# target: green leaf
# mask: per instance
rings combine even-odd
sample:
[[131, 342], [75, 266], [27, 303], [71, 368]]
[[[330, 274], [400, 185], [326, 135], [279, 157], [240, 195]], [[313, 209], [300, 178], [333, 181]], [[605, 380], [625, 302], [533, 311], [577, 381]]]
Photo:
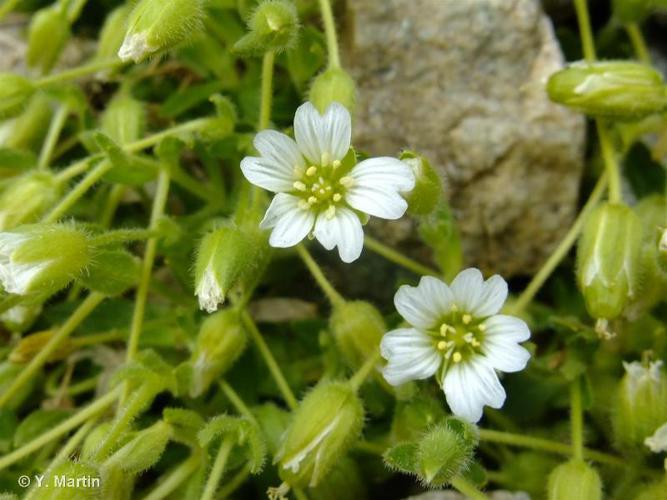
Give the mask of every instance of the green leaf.
[[140, 269], [140, 260], [125, 250], [121, 249], [100, 249], [95, 254], [90, 264], [79, 280], [80, 284], [88, 289], [109, 296], [117, 296], [136, 285], [139, 279]]
[[222, 90], [224, 86], [221, 81], [215, 80], [210, 82], [194, 85], [171, 95], [161, 107], [160, 114], [166, 118], [175, 118], [194, 107], [208, 100], [210, 96]]
[[172, 426], [174, 430], [173, 435], [173, 440], [190, 446], [199, 446], [198, 434], [205, 425], [204, 419], [195, 411], [182, 408], [167, 408], [163, 410], [163, 420]]
[[12, 444], [15, 432], [18, 426], [18, 420], [15, 413], [12, 410], [3, 408], [4, 409], [0, 409], [0, 453], [4, 454], [10, 451], [12, 447]]
[[36, 156], [32, 152], [8, 148], [0, 148], [0, 177], [6, 177], [15, 175], [23, 171], [34, 167], [37, 162]]
[[172, 435], [172, 427], [163, 421], [159, 421], [152, 426], [137, 433], [131, 440], [112, 455], [104, 464], [105, 467], [117, 467], [124, 472], [133, 475], [137, 474], [152, 467], [161, 457]]
[[231, 439], [238, 445], [245, 449], [247, 461], [250, 467], [250, 471], [255, 474], [261, 471], [266, 454], [266, 445], [262, 437], [257, 424], [244, 417], [234, 417], [226, 415], [220, 415], [210, 420], [206, 426], [197, 434], [201, 447], [208, 447], [216, 438]]
[[25, 418], [22, 421], [17, 428], [14, 437], [14, 446], [19, 447], [31, 441], [36, 437], [51, 429], [71, 415], [71, 411], [59, 409], [40, 409], [33, 412]]
[[124, 151], [110, 137], [103, 133], [98, 131], [93, 136], [97, 144], [106, 157], [112, 164], [112, 169], [104, 175], [103, 179], [109, 182], [131, 185], [141, 185], [155, 178], [157, 173], [157, 168], [151, 163], [137, 156], [130, 155]]

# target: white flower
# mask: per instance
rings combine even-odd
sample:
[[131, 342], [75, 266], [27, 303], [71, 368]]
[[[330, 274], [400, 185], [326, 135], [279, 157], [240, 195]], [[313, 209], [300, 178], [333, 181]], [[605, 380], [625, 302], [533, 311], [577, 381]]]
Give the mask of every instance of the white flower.
[[508, 291], [507, 283], [498, 274], [484, 281], [479, 269], [471, 268], [460, 272], [449, 286], [434, 277], [422, 277], [417, 287], [403, 285], [396, 293], [394, 300], [398, 312], [412, 327], [397, 329], [386, 333], [381, 342], [381, 354], [388, 362], [383, 371], [384, 378], [392, 385], [399, 385], [411, 380], [426, 379], [434, 374], [443, 389], [452, 412], [474, 423], [481, 418], [484, 405], [499, 409], [503, 405], [506, 395], [495, 371], [512, 372], [523, 370], [530, 356], [529, 352], [518, 344], [530, 338], [530, 332], [524, 321], [515, 317], [498, 314], [506, 299]]
[[7, 293], [13, 294], [24, 295], [28, 293], [31, 286], [35, 280], [45, 268], [49, 265], [49, 261], [43, 261], [23, 263], [17, 262], [15, 258], [15, 252], [21, 248], [30, 238], [25, 234], [9, 232], [2, 232], [0, 235], [0, 282]]
[[363, 245], [362, 223], [359, 212], [386, 219], [399, 219], [405, 212], [408, 204], [399, 193], [412, 191], [415, 183], [414, 175], [409, 165], [395, 158], [383, 157], [367, 159], [355, 165], [344, 159], [350, 150], [351, 130], [351, 119], [346, 107], [333, 102], [322, 116], [311, 103], [307, 102], [297, 109], [294, 122], [296, 142], [284, 134], [270, 130], [261, 131], [255, 138], [254, 145], [261, 157], [245, 157], [241, 164], [242, 172], [251, 183], [268, 190], [277, 193], [259, 227], [273, 229], [269, 242], [274, 247], [289, 247], [295, 245], [311, 233], [328, 251], [337, 246], [343, 262], [352, 262], [360, 256]]
[[657, 429], [652, 436], [648, 437], [644, 440], [644, 444], [654, 453], [667, 452], [667, 422]]
[[196, 287], [195, 294], [198, 298], [200, 309], [205, 310], [209, 313], [215, 312], [218, 309], [218, 305], [224, 303], [225, 299], [225, 292], [222, 288], [216, 276], [211, 263], [209, 264], [204, 272], [203, 276]]

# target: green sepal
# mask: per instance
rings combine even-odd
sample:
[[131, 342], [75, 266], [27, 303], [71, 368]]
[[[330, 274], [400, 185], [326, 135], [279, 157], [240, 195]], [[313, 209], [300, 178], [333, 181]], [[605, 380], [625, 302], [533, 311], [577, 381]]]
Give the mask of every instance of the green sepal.
[[123, 249], [95, 249], [91, 263], [78, 280], [81, 285], [88, 289], [111, 297], [120, 295], [137, 284], [139, 279], [141, 264], [140, 259]]

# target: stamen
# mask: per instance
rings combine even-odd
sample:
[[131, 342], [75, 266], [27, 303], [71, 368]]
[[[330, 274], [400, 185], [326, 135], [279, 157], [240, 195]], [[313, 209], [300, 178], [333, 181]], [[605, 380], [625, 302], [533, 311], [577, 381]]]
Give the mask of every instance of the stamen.
[[298, 207], [303, 210], [306, 210], [310, 208], [310, 207], [309, 203], [305, 200], [301, 199], [298, 203]]
[[298, 190], [299, 191], [306, 191], [306, 186], [303, 182], [299, 181], [295, 181], [293, 184], [294, 189]]
[[335, 217], [336, 209], [336, 208], [334, 205], [330, 205], [326, 211], [325, 212], [325, 216], [328, 218], [326, 219], [331, 219]]
[[460, 352], [457, 351], [453, 353], [452, 359], [455, 363], [459, 363], [462, 359], [462, 356]]
[[471, 332], [467, 332], [463, 337], [464, 341], [467, 343], [472, 343], [474, 340], [474, 334]]
[[326, 193], [325, 189], [321, 188], [320, 187], [319, 192], [321, 195], [325, 195]]
[[444, 337], [446, 336], [450, 326], [446, 324], [442, 324], [440, 327], [440, 335]]
[[333, 167], [336, 168], [341, 167], [339, 166], [343, 163], [339, 160], [334, 160], [333, 163]]
[[462, 316], [462, 320], [464, 324], [468, 325], [472, 320], [472, 316], [469, 314], [465, 314]]
[[331, 155], [327, 152], [323, 152], [321, 155], [321, 164], [322, 166], [326, 166], [330, 163], [331, 157]]
[[313, 165], [314, 166], [310, 166], [306, 171], [306, 175], [311, 176], [312, 176], [316, 175], [317, 171], [317, 167]]
[[354, 183], [354, 179], [349, 176], [345, 176], [340, 178], [339, 183], [343, 186], [347, 188], [351, 188]]
[[486, 325], [482, 323], [483, 324], [479, 324], [477, 327], [480, 332], [485, 332], [487, 328]]
[[318, 201], [316, 197], [314, 196], [310, 196], [308, 199], [308, 204], [311, 205], [315, 204]]
[[473, 347], [478, 347], [482, 344], [476, 339], [473, 339], [472, 343], [471, 343]]
[[437, 344], [437, 348], [438, 350], [443, 351], [447, 348], [448, 344], [446, 341], [439, 341]]
[[338, 202], [341, 201], [342, 197], [343, 196], [339, 193], [335, 193], [333, 196], [333, 200], [334, 202]]

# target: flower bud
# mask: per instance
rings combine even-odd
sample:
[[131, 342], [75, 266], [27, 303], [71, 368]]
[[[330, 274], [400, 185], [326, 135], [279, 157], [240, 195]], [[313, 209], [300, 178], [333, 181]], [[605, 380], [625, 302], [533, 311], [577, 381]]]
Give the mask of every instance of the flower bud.
[[210, 313], [217, 310], [219, 304], [224, 303], [227, 294], [233, 289], [242, 289], [252, 283], [263, 268], [268, 250], [265, 236], [256, 228], [241, 229], [235, 225], [228, 224], [209, 233], [203, 238], [198, 248], [195, 267], [195, 294], [199, 300], [200, 308]]
[[0, 195], [0, 230], [12, 229], [22, 224], [28, 224], [36, 221], [60, 199], [62, 192], [61, 186], [51, 172], [32, 171], [14, 179], [6, 185], [5, 189]]
[[347, 363], [354, 369], [358, 368], [377, 350], [381, 339], [387, 330], [383, 319], [378, 310], [368, 302], [360, 301], [353, 301], [335, 305], [330, 320], [330, 327], [337, 344]]
[[30, 492], [30, 498], [37, 500], [76, 500], [97, 498], [100, 493], [100, 473], [92, 464], [79, 461], [68, 461], [57, 464], [43, 476], [39, 477], [39, 482], [35, 481], [35, 485]]
[[629, 363], [623, 363], [626, 373], [620, 383], [617, 397], [615, 401], [616, 406], [612, 421], [616, 445], [621, 451], [646, 451], [644, 441], [654, 433], [663, 423], [667, 422], [667, 376], [662, 368], [662, 361], [651, 362], [647, 365], [636, 361]]
[[635, 213], [628, 207], [624, 205], [606, 203], [597, 208], [588, 218], [584, 226], [578, 249], [578, 259], [577, 278], [585, 300], [588, 311], [592, 317], [602, 319], [613, 319], [622, 313], [629, 299], [633, 299], [638, 293], [639, 270], [642, 235], [641, 223]]
[[551, 100], [590, 115], [623, 119], [637, 119], [649, 114], [661, 112], [667, 105], [667, 93], [660, 73], [651, 67], [640, 63], [624, 61], [586, 62], [581, 61], [553, 74], [547, 84], [547, 91]]
[[160, 51], [166, 50], [190, 38], [194, 32], [198, 31], [201, 27], [204, 14], [203, 0], [140, 0], [136, 5], [129, 16], [128, 27], [123, 43], [118, 52], [119, 58], [124, 61], [132, 60], [137, 63], [149, 56]]
[[32, 97], [23, 113], [15, 119], [7, 136], [4, 141], [5, 146], [12, 148], [37, 151], [46, 135], [52, 117], [53, 111], [50, 100], [44, 93], [37, 93]]
[[100, 32], [97, 48], [96, 58], [100, 60], [109, 60], [116, 57], [121, 46], [126, 32], [128, 18], [133, 8], [129, 3], [118, 7], [109, 13], [105, 20]]
[[190, 386], [190, 397], [197, 397], [204, 393], [212, 383], [232, 366], [245, 349], [247, 336], [237, 311], [232, 309], [227, 309], [211, 315], [202, 322], [196, 342], [196, 346], [191, 358], [192, 370], [192, 378]]
[[38, 303], [36, 304], [20, 304], [15, 306], [0, 314], [0, 320], [5, 328], [11, 332], [22, 333], [28, 330], [33, 324], [42, 311], [42, 305]]
[[353, 114], [356, 102], [356, 86], [354, 80], [346, 71], [341, 68], [329, 68], [324, 71], [315, 77], [311, 86], [308, 100], [313, 103], [322, 115], [332, 102], [337, 102], [343, 105]]
[[547, 488], [548, 496], [548, 500], [600, 500], [602, 497], [602, 485], [598, 473], [591, 467], [581, 460], [571, 460], [555, 468], [549, 476]]
[[323, 479], [354, 442], [362, 429], [364, 412], [362, 404], [355, 391], [349, 384], [342, 382], [322, 382], [315, 387], [304, 399], [295, 411], [290, 425], [284, 435], [281, 447], [276, 456], [276, 461], [279, 465], [279, 474], [284, 481], [294, 487], [314, 487]]
[[39, 10], [32, 16], [28, 32], [28, 48], [26, 56], [28, 65], [32, 68], [39, 68], [43, 74], [50, 72], [60, 56], [71, 35], [65, 4], [59, 2]]
[[250, 32], [238, 41], [234, 48], [240, 52], [261, 54], [268, 51], [281, 52], [291, 47], [297, 39], [299, 27], [297, 11], [293, 3], [287, 0], [264, 0], [259, 4], [250, 18], [248, 25]]
[[106, 460], [104, 464], [105, 467], [117, 467], [124, 472], [133, 475], [137, 474], [152, 467], [160, 458], [164, 451], [172, 435], [172, 427], [163, 421], [159, 421], [147, 429], [139, 431], [128, 443], [123, 446]]
[[644, 444], [654, 453], [658, 453], [667, 452], [667, 422], [666, 422], [656, 430], [653, 435], [648, 437], [644, 440]]
[[391, 439], [394, 443], [409, 441], [413, 441], [419, 438], [427, 428], [444, 419], [446, 415], [441, 404], [432, 398], [428, 397], [417, 397], [406, 401], [398, 401], [396, 407], [391, 427]]
[[85, 234], [72, 226], [60, 224], [23, 226], [14, 230], [0, 233], [0, 280], [6, 292], [13, 294], [35, 296], [39, 298], [48, 296], [63, 288], [80, 274], [89, 262], [89, 243]]
[[414, 189], [407, 195], [407, 199], [409, 206], [408, 211], [414, 215], [427, 215], [434, 211], [442, 195], [442, 182], [439, 176], [426, 158], [411, 151], [405, 151], [401, 154], [400, 159], [412, 167], [416, 181]]
[[142, 137], [144, 133], [146, 119], [144, 106], [141, 102], [135, 99], [127, 91], [121, 91], [112, 98], [104, 112], [101, 121], [101, 129], [105, 133], [114, 141], [122, 145], [135, 141]]
[[35, 88], [29, 80], [19, 75], [11, 73], [0, 73], [0, 119], [13, 117], [17, 115], [22, 111], [24, 106], [35, 91]]
[[466, 470], [472, 459], [474, 448], [469, 442], [465, 442], [455, 431], [449, 428], [445, 423], [435, 427], [425, 434], [419, 442], [418, 451], [421, 472], [420, 476], [423, 481], [430, 486], [439, 487], [447, 483], [453, 478]]
[[[9, 361], [13, 363], [23, 364], [32, 360], [56, 334], [57, 330], [48, 330], [31, 334], [22, 338], [13, 350], [9, 354]], [[65, 359], [74, 349], [74, 345], [71, 339], [65, 339], [48, 358], [49, 362]]]

